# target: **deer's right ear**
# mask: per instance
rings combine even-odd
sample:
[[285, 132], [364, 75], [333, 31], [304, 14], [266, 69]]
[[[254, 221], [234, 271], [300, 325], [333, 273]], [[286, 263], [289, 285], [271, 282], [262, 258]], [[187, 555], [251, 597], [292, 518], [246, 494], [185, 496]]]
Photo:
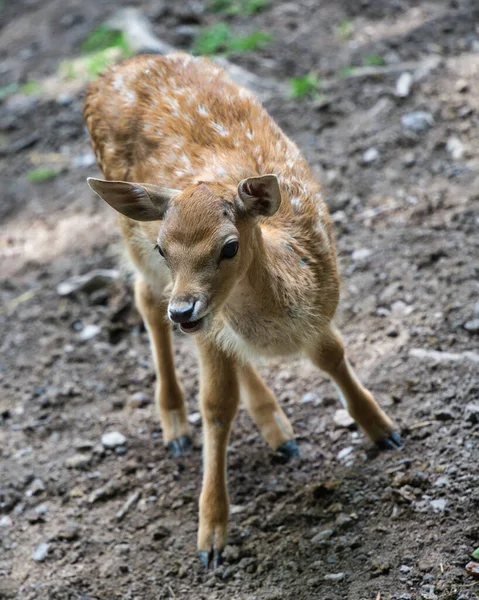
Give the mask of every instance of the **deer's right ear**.
[[91, 189], [111, 206], [120, 213], [134, 220], [141, 221], [148, 221], [161, 220], [165, 213], [169, 202], [179, 191], [151, 184], [132, 183], [120, 181], [110, 181], [93, 178], [88, 178], [87, 182]]

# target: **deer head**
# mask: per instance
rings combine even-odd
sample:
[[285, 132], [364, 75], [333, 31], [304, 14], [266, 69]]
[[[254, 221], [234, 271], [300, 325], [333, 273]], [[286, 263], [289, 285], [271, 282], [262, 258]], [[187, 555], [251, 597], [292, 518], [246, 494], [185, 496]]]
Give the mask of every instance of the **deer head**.
[[191, 333], [207, 329], [215, 315], [225, 303], [237, 283], [245, 274], [252, 260], [254, 231], [260, 218], [272, 216], [279, 208], [281, 197], [278, 181], [274, 174], [244, 179], [237, 187], [211, 182], [199, 182], [181, 191], [150, 184], [109, 181], [89, 178], [88, 182], [91, 188], [113, 208], [130, 219], [141, 221], [160, 221], [155, 249], [170, 270], [173, 284], [168, 310], [169, 319], [179, 324], [183, 332]]

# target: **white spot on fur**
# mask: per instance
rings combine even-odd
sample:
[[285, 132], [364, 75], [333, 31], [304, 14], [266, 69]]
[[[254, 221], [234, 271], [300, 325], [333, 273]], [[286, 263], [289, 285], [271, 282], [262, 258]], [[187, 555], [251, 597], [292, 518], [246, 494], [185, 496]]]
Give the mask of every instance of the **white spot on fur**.
[[296, 196], [292, 198], [291, 199], [290, 201], [295, 210], [299, 210], [301, 207], [301, 198], [297, 196]]
[[123, 89], [124, 85], [124, 79], [122, 75], [121, 74], [117, 74], [113, 80], [113, 86], [115, 90], [120, 91]]
[[198, 113], [202, 116], [208, 116], [209, 114], [208, 110], [206, 108], [203, 104], [199, 104], [197, 108]]
[[221, 166], [218, 166], [216, 169], [216, 173], [218, 176], [222, 176], [226, 175], [227, 172], [225, 168]]
[[252, 130], [248, 129], [245, 133], [246, 137], [250, 140], [253, 140], [254, 134], [254, 132]]
[[184, 164], [186, 169], [191, 169], [191, 162], [188, 156], [184, 153], [182, 153], [180, 158], [181, 160]]
[[222, 136], [225, 137], [229, 135], [229, 133], [227, 129], [221, 124], [216, 122], [212, 122], [211, 124], [214, 129]]
[[130, 103], [132, 103], [136, 101], [136, 93], [131, 90], [127, 90], [125, 94], [124, 95], [125, 99]]

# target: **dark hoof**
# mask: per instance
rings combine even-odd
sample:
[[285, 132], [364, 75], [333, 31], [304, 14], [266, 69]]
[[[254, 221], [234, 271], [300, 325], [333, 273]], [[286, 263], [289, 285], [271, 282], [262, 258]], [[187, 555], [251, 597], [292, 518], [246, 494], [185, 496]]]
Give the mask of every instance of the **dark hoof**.
[[212, 565], [214, 569], [218, 568], [223, 562], [222, 551], [221, 549], [214, 552], [213, 550], [209, 551], [199, 551], [198, 556], [203, 566], [207, 569]]
[[182, 455], [186, 453], [190, 448], [192, 444], [192, 440], [190, 436], [184, 435], [169, 442], [167, 446], [168, 450], [172, 456], [177, 457]]
[[394, 450], [400, 448], [402, 444], [400, 436], [396, 431], [393, 431], [388, 437], [383, 439], [376, 442], [376, 446], [381, 450]]
[[275, 451], [288, 459], [295, 457], [299, 457], [300, 453], [299, 448], [295, 439], [290, 439], [279, 446]]

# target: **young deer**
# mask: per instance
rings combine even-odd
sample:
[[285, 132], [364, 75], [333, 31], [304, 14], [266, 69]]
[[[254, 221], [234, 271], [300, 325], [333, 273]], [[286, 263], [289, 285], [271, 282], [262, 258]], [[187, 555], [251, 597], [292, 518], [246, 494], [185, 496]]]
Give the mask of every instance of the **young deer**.
[[156, 394], [165, 444], [175, 456], [187, 450], [191, 441], [182, 389], [176, 377], [169, 319], [185, 333], [195, 335], [201, 363], [200, 403], [204, 430], [204, 480], [199, 505], [198, 551], [204, 565], [219, 564], [226, 540], [229, 504], [226, 480], [226, 458], [228, 439], [242, 389], [247, 408], [269, 446], [289, 457], [298, 454], [292, 426], [249, 359], [261, 356], [304, 354], [333, 380], [347, 409], [368, 436], [382, 448], [397, 448], [401, 439], [369, 391], [362, 386], [345, 355], [341, 336], [332, 323], [338, 302], [339, 286], [331, 221], [325, 203], [305, 161], [296, 145], [288, 139], [251, 93], [232, 82], [223, 71], [208, 60], [178, 53], [167, 56], [138, 56], [112, 68], [89, 87], [85, 101], [84, 114], [98, 162], [106, 180], [88, 178], [89, 187], [117, 211], [130, 258], [136, 269], [135, 299], [149, 334], [158, 379]]

